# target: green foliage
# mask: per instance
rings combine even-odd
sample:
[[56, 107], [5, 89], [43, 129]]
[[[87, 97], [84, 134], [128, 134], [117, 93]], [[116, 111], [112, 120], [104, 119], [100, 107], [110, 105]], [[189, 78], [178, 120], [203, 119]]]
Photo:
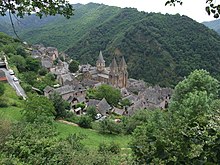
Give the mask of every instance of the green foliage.
[[122, 106], [130, 106], [131, 104], [131, 102], [127, 99], [123, 99], [125, 100], [121, 100], [120, 102]]
[[51, 94], [49, 99], [51, 100], [55, 109], [55, 116], [56, 120], [58, 118], [65, 118], [67, 115], [66, 108], [68, 104], [69, 106], [69, 103], [62, 99], [62, 98], [59, 94], [55, 93]]
[[100, 120], [98, 127], [98, 131], [103, 134], [118, 134], [122, 133], [122, 126], [120, 124], [113, 121], [109, 119], [105, 119], [101, 121]]
[[100, 99], [100, 100], [104, 98], [105, 98], [107, 102], [111, 105], [115, 106], [119, 104], [118, 103], [122, 96], [121, 95], [120, 91], [117, 89], [111, 86], [106, 84], [102, 84], [102, 85], [98, 87], [98, 88], [93, 91], [94, 92], [94, 96], [96, 99]]
[[94, 121], [96, 114], [97, 116], [96, 107], [94, 106], [90, 106], [86, 108], [86, 115], [87, 115], [93, 119]]
[[109, 143], [111, 144], [101, 143], [100, 142], [99, 147], [98, 151], [102, 153], [105, 153], [110, 152], [114, 154], [119, 154], [121, 149], [120, 148], [118, 144], [114, 142]]
[[0, 82], [0, 95], [1, 97], [4, 93], [5, 92], [5, 88], [4, 83]]
[[54, 15], [58, 14], [62, 15], [67, 18], [70, 18], [71, 15], [73, 15], [73, 9], [69, 2], [65, 0], [47, 1], [48, 0], [43, 1], [37, 0], [33, 2], [31, 1], [27, 1], [21, 0], [19, 1], [2, 1], [0, 4], [0, 14], [1, 16], [5, 16], [7, 14], [7, 10], [8, 11], [18, 17], [22, 18], [26, 15], [30, 15], [34, 12], [36, 12], [36, 15], [41, 18], [46, 15]]
[[91, 128], [91, 126], [92, 118], [88, 116], [81, 116], [79, 119], [78, 124], [80, 127], [87, 128]]
[[85, 103], [77, 103], [76, 106], [76, 108], [81, 108], [83, 110], [85, 107], [86, 106]]
[[49, 71], [45, 68], [41, 68], [38, 72], [39, 75], [41, 76], [45, 76], [48, 72]]
[[220, 161], [219, 156], [219, 137], [220, 124], [219, 119], [219, 100], [217, 99], [219, 87], [218, 81], [210, 76], [209, 73], [203, 70], [197, 70], [193, 72], [184, 80], [177, 85], [172, 100], [171, 105], [167, 112], [159, 111], [149, 111], [147, 122], [143, 126], [137, 127], [133, 135], [131, 145], [136, 161], [141, 164], [143, 163], [152, 164], [206, 164], [216, 164]]
[[26, 61], [24, 57], [20, 55], [13, 55], [15, 56], [11, 56], [10, 61], [10, 62], [16, 66], [19, 72], [22, 72], [26, 71]]
[[34, 94], [30, 96], [29, 95], [28, 101], [27, 99], [26, 104], [24, 110], [24, 114], [26, 121], [31, 122], [35, 122], [39, 117], [44, 116], [50, 118], [48, 117], [52, 117], [53, 118], [56, 113], [55, 108], [54, 110], [53, 102], [51, 101], [47, 98], [43, 96], [34, 95]]
[[74, 72], [78, 71], [79, 67], [79, 63], [75, 60], [72, 60], [69, 65], [69, 71], [73, 73], [76, 73]]
[[28, 56], [26, 59], [26, 67], [28, 71], [32, 71], [37, 73], [40, 68], [40, 61], [37, 59], [31, 58], [33, 57]]

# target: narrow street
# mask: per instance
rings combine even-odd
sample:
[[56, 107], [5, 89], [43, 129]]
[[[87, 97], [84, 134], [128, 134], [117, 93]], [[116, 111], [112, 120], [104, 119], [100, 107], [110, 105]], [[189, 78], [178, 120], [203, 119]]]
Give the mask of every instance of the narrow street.
[[24, 100], [26, 97], [26, 95], [24, 91], [19, 82], [20, 81], [16, 81], [16, 82], [12, 79], [16, 76], [12, 75], [10, 75], [8, 70], [4, 68], [0, 68], [0, 70], [4, 71], [8, 82], [11, 86], [15, 89], [18, 96], [22, 96]]

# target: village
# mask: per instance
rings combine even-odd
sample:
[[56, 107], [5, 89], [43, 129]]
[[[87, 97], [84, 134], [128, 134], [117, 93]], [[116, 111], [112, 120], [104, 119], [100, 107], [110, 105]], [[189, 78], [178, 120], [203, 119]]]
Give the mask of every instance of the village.
[[[131, 78], [129, 78], [129, 74], [127, 70], [127, 65], [123, 56], [117, 64], [116, 58], [113, 59], [109, 67], [105, 67], [105, 61], [101, 50], [97, 56], [96, 67], [89, 64], [85, 64], [79, 65], [79, 68], [77, 72], [73, 73], [69, 72], [69, 64], [71, 60], [67, 55], [63, 53], [59, 53], [57, 48], [53, 47], [46, 47], [40, 44], [32, 46], [31, 53], [32, 58], [40, 60], [43, 68], [45, 68], [56, 77], [58, 84], [51, 86], [47, 86], [43, 91], [44, 96], [49, 97], [51, 94], [56, 93], [63, 97], [61, 98], [66, 101], [70, 104], [70, 111], [77, 115], [81, 115], [86, 114], [86, 108], [93, 105], [96, 109], [97, 114], [97, 118], [104, 118], [113, 113], [119, 115], [131, 116], [137, 111], [141, 109], [166, 109], [168, 106], [170, 98], [172, 94], [172, 88], [162, 88], [159, 86], [148, 86], [144, 81]], [[102, 98], [101, 100], [93, 99], [87, 97], [87, 91], [90, 89], [95, 89], [103, 84], [107, 84], [119, 90], [120, 90], [122, 101], [125, 100], [130, 103], [125, 106], [111, 106], [106, 100], [106, 98]], [[5, 76], [3, 71], [1, 71], [1, 79], [6, 80], [6, 76]], [[13, 75], [12, 80], [8, 81], [18, 85], [20, 84], [14, 82], [16, 77]], [[76, 105], [78, 104], [84, 104], [83, 108]], [[24, 94], [25, 98], [27, 96]], [[7, 74], [10, 75], [11, 73]]]
[[[45, 47], [42, 45], [33, 45], [32, 58], [37, 58], [41, 60], [42, 67], [47, 69], [56, 76], [59, 84], [52, 87], [48, 85], [44, 90], [44, 94], [47, 98], [51, 94], [55, 92], [62, 96], [63, 99], [70, 103], [71, 107], [71, 111], [79, 115], [84, 114], [86, 107], [92, 106], [96, 107], [96, 111], [100, 117], [106, 116], [109, 114], [114, 113], [118, 115], [124, 115], [131, 116], [137, 111], [141, 109], [153, 109], [158, 108], [163, 109], [167, 108], [172, 92], [172, 88], [162, 88], [158, 86], [150, 87], [152, 86], [147, 86], [145, 82], [141, 80], [137, 80], [132, 78], [128, 78], [127, 64], [126, 63], [124, 57], [122, 57], [120, 62], [117, 64], [115, 57], [109, 67], [105, 67], [105, 62], [101, 50], [97, 56], [96, 66], [92, 66], [89, 64], [84, 64], [79, 66], [79, 70], [75, 73], [71, 73], [68, 68], [69, 68], [69, 61], [65, 60], [67, 56], [63, 53], [58, 52], [57, 48], [51, 47]], [[88, 99], [86, 96], [87, 90], [92, 88], [96, 88], [103, 84], [107, 84], [112, 86], [120, 90], [121, 94], [123, 100], [127, 99], [130, 103], [130, 106], [126, 106], [122, 108], [115, 107], [111, 107], [104, 97], [102, 100]], [[77, 103], [81, 103], [85, 104], [85, 108], [76, 108]], [[57, 60], [57, 63], [55, 64], [54, 60]], [[63, 61], [60, 60], [62, 57]]]

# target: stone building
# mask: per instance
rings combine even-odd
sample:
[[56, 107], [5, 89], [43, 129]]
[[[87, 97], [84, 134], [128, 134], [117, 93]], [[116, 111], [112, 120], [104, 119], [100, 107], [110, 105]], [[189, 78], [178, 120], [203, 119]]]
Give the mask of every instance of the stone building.
[[90, 80], [88, 79], [92, 80], [109, 84], [115, 87], [117, 87], [122, 88], [127, 87], [128, 75], [127, 69], [127, 65], [123, 56], [118, 66], [115, 57], [108, 68], [105, 65], [105, 61], [103, 57], [102, 52], [100, 51], [98, 59], [96, 62], [96, 67], [88, 67], [84, 72], [84, 78]]

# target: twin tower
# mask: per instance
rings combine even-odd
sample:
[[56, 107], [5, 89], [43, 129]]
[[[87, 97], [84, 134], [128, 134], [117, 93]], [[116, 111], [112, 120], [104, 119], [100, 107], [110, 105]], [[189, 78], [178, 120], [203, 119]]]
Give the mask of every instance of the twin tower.
[[108, 75], [108, 78], [107, 83], [113, 86], [121, 88], [127, 87], [128, 76], [127, 65], [124, 58], [123, 56], [118, 66], [115, 58], [114, 58], [111, 63], [109, 67], [110, 68], [106, 68], [105, 66], [105, 62], [103, 58], [103, 56], [101, 50], [97, 61], [96, 62], [96, 67], [97, 71], [101, 74], [104, 73]]

